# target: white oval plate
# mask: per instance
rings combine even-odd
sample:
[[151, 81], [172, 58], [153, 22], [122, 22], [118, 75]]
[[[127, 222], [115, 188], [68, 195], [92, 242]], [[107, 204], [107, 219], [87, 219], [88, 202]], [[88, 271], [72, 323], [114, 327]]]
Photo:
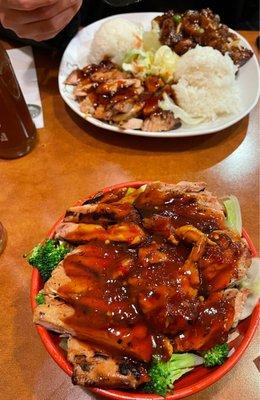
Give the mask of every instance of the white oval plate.
[[[77, 67], [82, 68], [88, 64], [89, 51], [93, 37], [95, 33], [103, 22], [110, 19], [118, 17], [119, 15], [115, 15], [98, 21], [80, 30], [68, 45], [63, 55], [60, 66], [58, 80], [60, 93], [63, 99], [72, 110], [92, 124], [104, 129], [131, 135], [151, 137], [184, 137], [202, 135], [208, 134], [222, 130], [236, 123], [249, 113], [256, 104], [259, 96], [259, 69], [257, 59], [255, 55], [240, 69], [237, 77], [239, 88], [242, 98], [242, 107], [239, 113], [224, 117], [219, 118], [213, 122], [200, 124], [195, 127], [191, 127], [184, 124], [178, 129], [165, 132], [146, 132], [138, 130], [124, 130], [104, 122], [92, 117], [88, 117], [80, 111], [79, 104], [73, 99], [72, 92], [73, 87], [64, 84], [65, 80], [71, 71]], [[129, 13], [120, 15], [122, 17], [133, 22], [142, 24], [145, 30], [150, 29], [151, 20], [161, 14], [157, 13]], [[237, 33], [240, 38], [243, 45], [253, 51], [250, 45], [242, 36]]]

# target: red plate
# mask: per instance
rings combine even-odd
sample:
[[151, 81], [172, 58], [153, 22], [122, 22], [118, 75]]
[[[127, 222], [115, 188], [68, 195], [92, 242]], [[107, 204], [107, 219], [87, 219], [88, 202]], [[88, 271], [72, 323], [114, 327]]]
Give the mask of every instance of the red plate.
[[[236, 350], [229, 359], [221, 366], [210, 369], [205, 368], [201, 366], [197, 367], [191, 372], [177, 381], [175, 385], [174, 393], [167, 396], [167, 400], [176, 400], [196, 393], [210, 386], [226, 374], [238, 361], [248, 346], [254, 335], [259, 319], [259, 314], [260, 308], [258, 303], [250, 317], [242, 321], [238, 325], [239, 337], [231, 344]], [[57, 364], [70, 376], [72, 375], [72, 365], [67, 361], [65, 352], [59, 346], [59, 336], [46, 330], [44, 327], [35, 326], [47, 351]], [[126, 392], [118, 390], [107, 390], [96, 388], [89, 389], [95, 393], [111, 399], [116, 399], [125, 400], [130, 399], [141, 400], [161, 400], [162, 396], [133, 392]], [[34, 268], [32, 273], [31, 290], [30, 296], [32, 308], [36, 307], [35, 297], [39, 291], [43, 286], [43, 282], [37, 269]], [[115, 185], [104, 189], [105, 192], [124, 187], [138, 187], [148, 182], [128, 182]], [[256, 250], [248, 234], [243, 229], [243, 236], [246, 240], [254, 258], [256, 255]], [[54, 225], [48, 233], [48, 238], [52, 237], [56, 227], [64, 217], [64, 214]], [[82, 204], [86, 199], [82, 201], [78, 201], [77, 204]]]

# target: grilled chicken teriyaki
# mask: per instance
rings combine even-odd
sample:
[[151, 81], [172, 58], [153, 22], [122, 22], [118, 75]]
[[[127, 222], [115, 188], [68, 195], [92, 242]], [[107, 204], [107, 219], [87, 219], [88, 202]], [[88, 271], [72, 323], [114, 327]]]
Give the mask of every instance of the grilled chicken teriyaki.
[[209, 8], [199, 11], [189, 10], [182, 14], [177, 13], [172, 10], [167, 12], [160, 16], [156, 17], [154, 21], [158, 23], [160, 30], [160, 40], [162, 44], [165, 44], [172, 48], [178, 55], [182, 55], [198, 44], [202, 46], [210, 46], [218, 50], [223, 54], [228, 53], [236, 65], [240, 67], [246, 63], [253, 55], [252, 51], [240, 45], [238, 36], [234, 33], [230, 31], [228, 27], [220, 22], [219, 16], [214, 14]]
[[34, 322], [57, 332], [70, 334], [68, 358], [74, 367], [73, 382], [85, 385], [96, 385], [100, 387], [115, 387], [134, 388], [149, 380], [147, 369], [153, 355], [159, 354], [166, 360], [175, 352], [206, 350], [217, 344], [226, 342], [230, 329], [237, 324], [247, 296], [247, 290], [234, 289], [234, 283], [244, 276], [251, 262], [251, 256], [244, 240], [226, 227], [224, 211], [216, 197], [206, 190], [203, 183], [180, 182], [177, 186], [158, 182], [136, 189], [121, 189], [99, 194], [79, 206], [71, 207], [56, 230], [55, 237], [70, 243], [74, 248], [56, 268], [44, 287], [46, 303], [35, 308]]
[[108, 60], [105, 60], [98, 64], [91, 64], [80, 70], [74, 70], [64, 83], [75, 86], [74, 93], [75, 98], [80, 104], [80, 109], [84, 114], [92, 116], [100, 120], [113, 123], [125, 129], [140, 129], [144, 131], [166, 131], [180, 127], [181, 124], [179, 119], [174, 117], [173, 113], [169, 111], [164, 111], [159, 108], [159, 101], [163, 99], [163, 93], [167, 93], [170, 97], [174, 97], [173, 89], [160, 78], [156, 76], [149, 76], [143, 80], [134, 77], [131, 73], [122, 71], [117, 65]]

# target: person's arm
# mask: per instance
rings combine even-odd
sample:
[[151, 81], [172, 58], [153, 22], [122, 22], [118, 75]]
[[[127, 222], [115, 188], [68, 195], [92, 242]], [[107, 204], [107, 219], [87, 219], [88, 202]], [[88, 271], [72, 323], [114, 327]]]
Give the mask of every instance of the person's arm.
[[2, 26], [15, 32], [17, 36], [28, 39], [32, 39], [36, 41], [43, 41], [54, 37], [68, 24], [79, 9], [82, 3], [82, 0], [0, 0], [0, 21]]

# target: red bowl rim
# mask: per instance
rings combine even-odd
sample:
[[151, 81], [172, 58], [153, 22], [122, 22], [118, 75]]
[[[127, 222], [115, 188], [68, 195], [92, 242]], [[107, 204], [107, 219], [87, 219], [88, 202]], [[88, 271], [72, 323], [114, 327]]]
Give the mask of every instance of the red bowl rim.
[[[258, 303], [250, 317], [248, 328], [236, 351], [232, 354], [224, 364], [213, 370], [210, 375], [201, 379], [197, 382], [190, 385], [184, 388], [176, 389], [174, 393], [167, 396], [167, 400], [177, 400], [196, 393], [208, 387], [214, 383], [227, 373], [238, 361], [249, 345], [254, 335], [259, 321], [260, 311], [260, 305]], [[54, 342], [48, 330], [40, 326], [35, 326], [48, 353], [64, 372], [72, 377], [72, 367], [65, 357], [63, 353]], [[151, 394], [133, 393], [116, 390], [108, 390], [97, 388], [89, 388], [90, 391], [107, 398], [121, 400], [162, 400], [161, 396]], [[35, 297], [40, 290], [42, 281], [39, 273], [37, 269], [33, 268], [32, 272], [31, 283], [30, 297], [32, 309], [36, 307]], [[135, 181], [117, 184], [101, 190], [105, 192], [126, 187], [137, 187], [150, 182], [146, 181]], [[247, 242], [253, 257], [257, 255], [255, 247], [247, 232], [243, 228], [243, 236]], [[64, 216], [64, 213], [47, 233], [47, 237], [51, 238], [58, 224], [60, 223]], [[97, 192], [88, 196], [83, 200], [76, 201], [76, 205], [80, 204], [97, 193]]]

